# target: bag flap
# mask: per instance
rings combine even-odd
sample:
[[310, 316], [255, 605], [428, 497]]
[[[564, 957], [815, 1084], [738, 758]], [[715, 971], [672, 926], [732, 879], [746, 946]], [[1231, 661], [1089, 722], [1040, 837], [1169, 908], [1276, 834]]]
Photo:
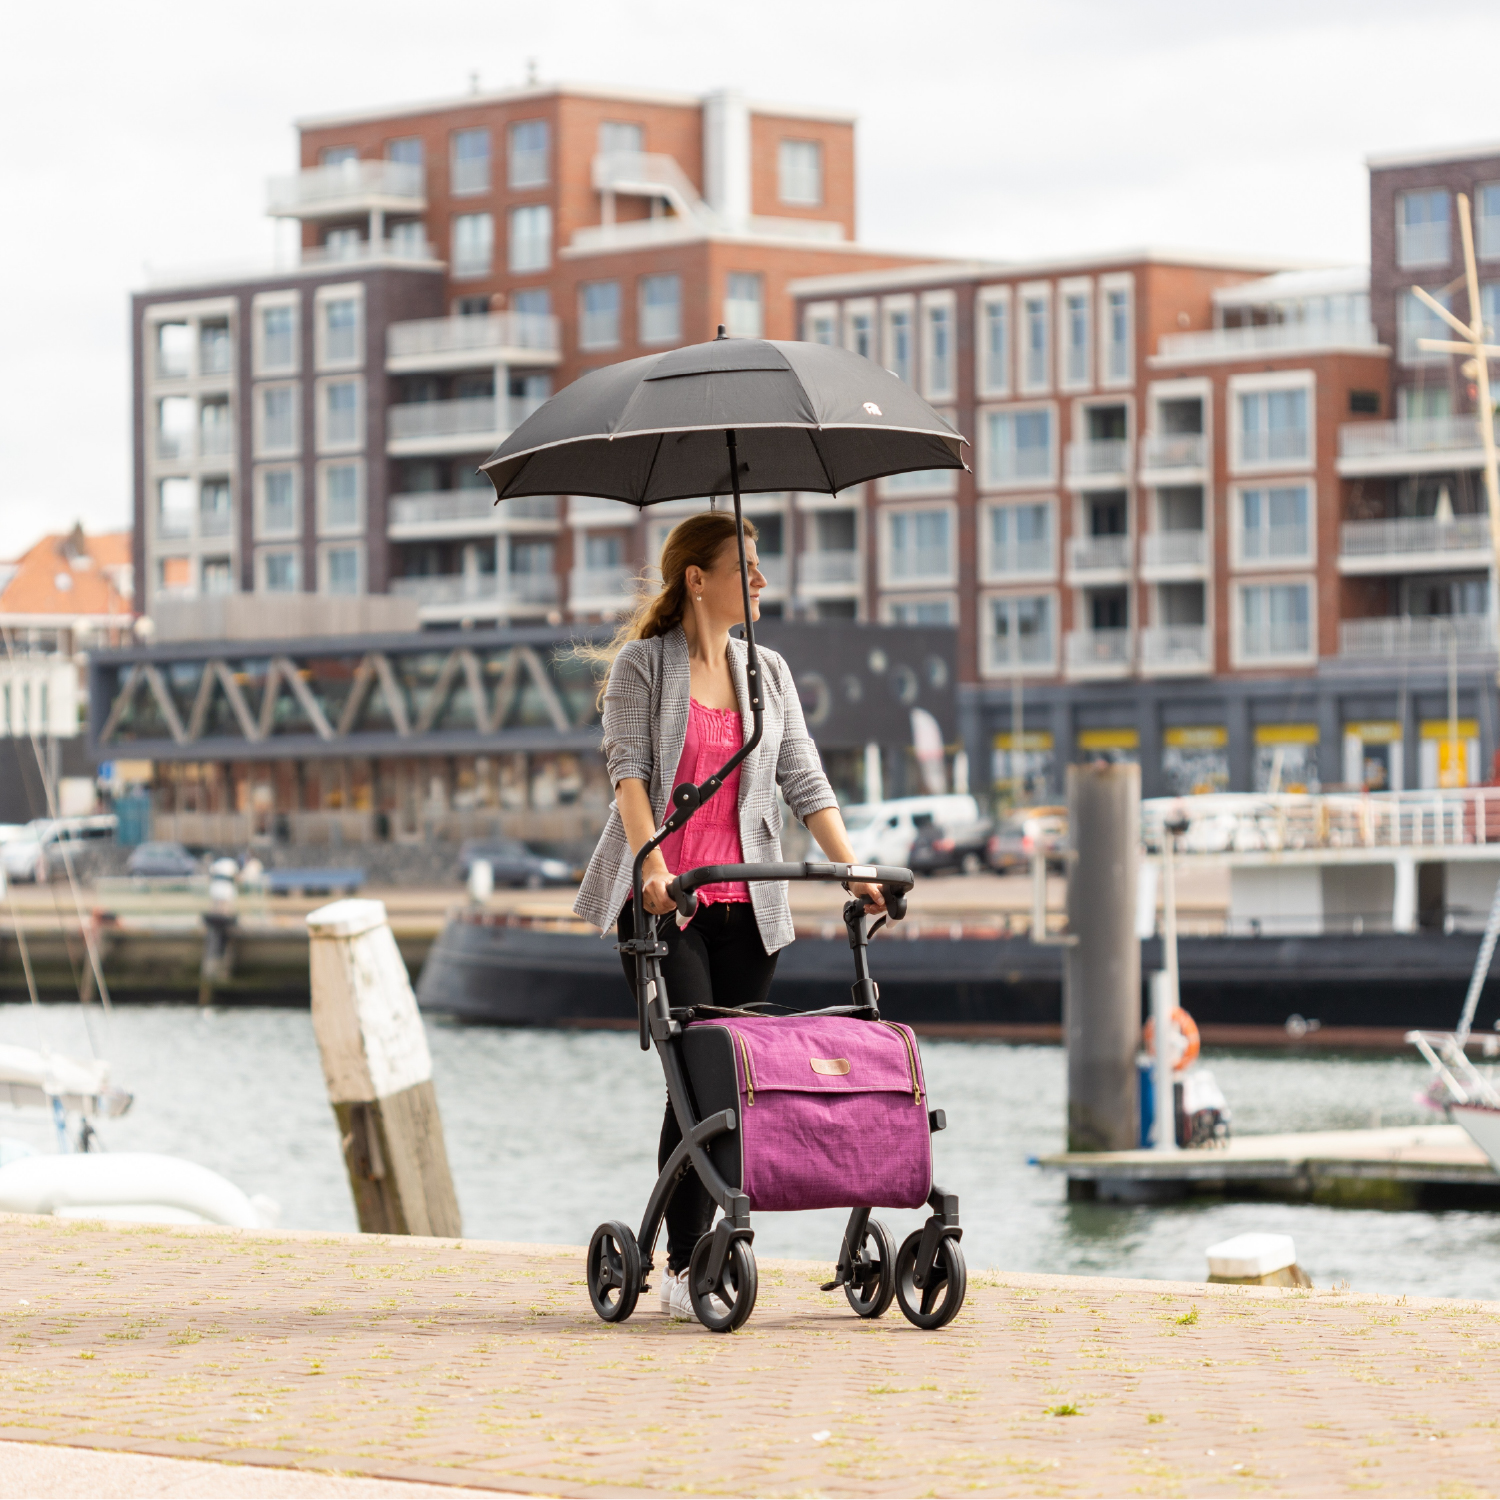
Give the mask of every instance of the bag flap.
[[726, 1027], [736, 1037], [737, 1059], [743, 1072], [743, 1048], [748, 1052], [752, 1087], [757, 1091], [783, 1091], [857, 1093], [880, 1092], [925, 1093], [915, 1040], [908, 1028], [838, 1016], [752, 1017], [699, 1022]]

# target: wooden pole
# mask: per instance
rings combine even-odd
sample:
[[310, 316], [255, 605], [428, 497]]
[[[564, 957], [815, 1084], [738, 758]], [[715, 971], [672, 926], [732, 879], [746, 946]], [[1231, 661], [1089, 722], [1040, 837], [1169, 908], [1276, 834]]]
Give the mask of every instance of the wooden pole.
[[406, 970], [380, 901], [351, 899], [331, 903], [308, 914], [313, 1024], [362, 1232], [459, 1237], [462, 1227], [431, 1076], [431, 1056]]

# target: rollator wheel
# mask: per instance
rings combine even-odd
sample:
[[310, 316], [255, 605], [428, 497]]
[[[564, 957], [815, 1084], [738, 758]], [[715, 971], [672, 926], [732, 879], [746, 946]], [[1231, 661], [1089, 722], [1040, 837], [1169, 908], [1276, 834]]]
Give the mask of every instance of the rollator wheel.
[[903, 1242], [896, 1260], [895, 1291], [903, 1313], [910, 1322], [923, 1329], [939, 1329], [953, 1319], [961, 1308], [966, 1292], [966, 1266], [960, 1245], [955, 1239], [945, 1236], [939, 1243], [933, 1274], [927, 1286], [918, 1291], [913, 1280], [922, 1231], [915, 1231]]
[[896, 1293], [896, 1244], [890, 1229], [881, 1221], [869, 1220], [863, 1242], [858, 1248], [858, 1259], [852, 1268], [851, 1280], [844, 1287], [845, 1295], [853, 1311], [862, 1318], [872, 1319], [881, 1317], [888, 1309]]
[[587, 1275], [590, 1298], [595, 1311], [605, 1322], [622, 1322], [631, 1316], [640, 1295], [643, 1279], [641, 1256], [633, 1231], [621, 1221], [611, 1221], [598, 1227], [591, 1238], [587, 1258]]
[[736, 1240], [731, 1243], [720, 1282], [713, 1292], [701, 1295], [697, 1289], [699, 1277], [706, 1268], [713, 1239], [711, 1231], [701, 1236], [694, 1249], [688, 1270], [689, 1295], [696, 1316], [705, 1327], [714, 1332], [732, 1332], [744, 1325], [753, 1310], [758, 1290], [758, 1276], [753, 1251], [744, 1240]]

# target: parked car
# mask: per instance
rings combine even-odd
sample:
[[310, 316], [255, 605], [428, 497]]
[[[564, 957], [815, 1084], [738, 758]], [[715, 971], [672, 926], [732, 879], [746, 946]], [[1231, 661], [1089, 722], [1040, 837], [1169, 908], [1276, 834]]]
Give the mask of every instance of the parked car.
[[127, 859], [126, 870], [129, 876], [137, 878], [188, 878], [200, 873], [200, 864], [182, 844], [175, 842], [148, 842], [138, 846]]
[[858, 862], [901, 866], [905, 865], [919, 830], [924, 824], [935, 823], [946, 829], [970, 827], [981, 819], [980, 809], [974, 797], [966, 794], [909, 797], [849, 806], [844, 812], [844, 819], [854, 857]]
[[988, 838], [984, 857], [990, 868], [1002, 872], [1030, 869], [1033, 854], [1039, 850], [1046, 854], [1048, 870], [1057, 873], [1066, 869], [1063, 854], [1067, 839], [1067, 808], [1053, 806], [1022, 810], [1004, 819]]
[[574, 878], [573, 868], [567, 862], [538, 854], [518, 840], [499, 838], [465, 840], [460, 850], [460, 878], [467, 882], [473, 862], [483, 860], [490, 864], [495, 885], [523, 886], [534, 890], [550, 884], [571, 884]]
[[113, 839], [117, 822], [113, 815], [90, 815], [59, 819], [37, 819], [0, 844], [0, 865], [10, 880], [44, 883], [64, 867], [63, 845], [76, 846], [86, 842]]
[[965, 874], [976, 874], [984, 868], [986, 847], [994, 826], [991, 819], [982, 819], [970, 825], [950, 829], [934, 821], [927, 821], [919, 828], [905, 863], [916, 873], [931, 874], [957, 869]]

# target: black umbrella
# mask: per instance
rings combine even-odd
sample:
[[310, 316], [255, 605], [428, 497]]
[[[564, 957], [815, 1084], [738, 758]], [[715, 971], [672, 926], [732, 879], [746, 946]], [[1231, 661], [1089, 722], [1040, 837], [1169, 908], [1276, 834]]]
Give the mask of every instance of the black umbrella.
[[628, 501], [640, 507], [679, 498], [733, 494], [741, 571], [752, 734], [735, 755], [700, 787], [687, 783], [673, 789], [671, 813], [636, 857], [633, 875], [635, 910], [640, 913], [643, 860], [708, 798], [761, 740], [763, 709], [751, 615], [741, 502], [742, 493], [796, 490], [833, 493], [882, 475], [943, 468], [964, 469], [962, 437], [904, 382], [864, 357], [836, 347], [802, 342], [728, 339], [721, 327], [718, 340], [630, 360], [588, 373], [555, 395], [519, 426], [482, 466], [501, 500], [521, 496], [575, 494]]

